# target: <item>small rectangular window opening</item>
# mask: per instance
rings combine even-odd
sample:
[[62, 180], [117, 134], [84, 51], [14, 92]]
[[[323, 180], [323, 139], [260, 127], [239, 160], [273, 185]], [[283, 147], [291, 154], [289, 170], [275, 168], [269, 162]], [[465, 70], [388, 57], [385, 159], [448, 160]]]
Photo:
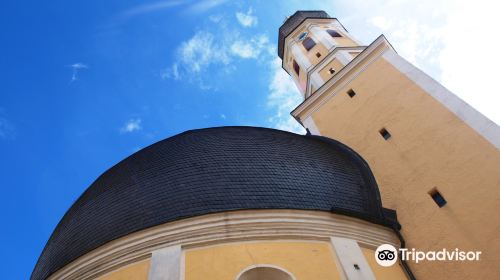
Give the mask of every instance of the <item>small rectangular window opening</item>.
[[330, 74], [334, 74], [335, 72], [336, 71], [332, 68], [330, 68], [329, 71]]
[[437, 205], [441, 208], [446, 205], [447, 202], [442, 195], [437, 189], [438, 188], [433, 188], [432, 190], [428, 192], [428, 193]]
[[316, 55], [317, 58], [320, 58], [321, 57], [321, 53], [319, 52], [317, 52]]
[[293, 63], [293, 67], [295, 72], [296, 72], [297, 76], [299, 76], [300, 68], [296, 61], [294, 59]]
[[351, 89], [349, 90], [348, 90], [347, 94], [348, 94], [350, 98], [352, 98], [357, 94]]
[[338, 32], [334, 30], [328, 29], [327, 31], [330, 35], [332, 37], [341, 37], [343, 36], [338, 33]]
[[304, 47], [307, 51], [311, 50], [316, 44], [314, 40], [312, 38], [308, 37], [306, 37], [302, 42], [302, 43]]
[[382, 128], [379, 132], [382, 137], [386, 140], [389, 140], [387, 139], [391, 138], [391, 134], [384, 128]]

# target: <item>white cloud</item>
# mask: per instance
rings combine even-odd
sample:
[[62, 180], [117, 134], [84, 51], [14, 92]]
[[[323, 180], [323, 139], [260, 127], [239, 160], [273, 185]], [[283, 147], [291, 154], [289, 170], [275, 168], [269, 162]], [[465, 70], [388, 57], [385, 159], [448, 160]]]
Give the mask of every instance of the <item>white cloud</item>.
[[[216, 40], [214, 35], [208, 31], [199, 31], [188, 40], [181, 43], [176, 52], [176, 59], [172, 65], [161, 71], [160, 75], [162, 79], [171, 79], [179, 81], [184, 79], [193, 83], [198, 84], [199, 88], [203, 90], [215, 89], [213, 75], [223, 73], [230, 73], [235, 67], [230, 64], [232, 55], [230, 49], [229, 37], [225, 36]], [[216, 70], [209, 68], [213, 66], [217, 66]]]
[[139, 5], [131, 8], [125, 11], [120, 14], [120, 17], [124, 18], [128, 18], [143, 14], [145, 14], [162, 10], [168, 9], [182, 4], [186, 1], [173, 1], [169, 0], [171, 1], [161, 1], [150, 3]]
[[[218, 25], [219, 29], [210, 31], [203, 30], [196, 33], [188, 40], [181, 43], [176, 52], [176, 60], [167, 68], [161, 71], [160, 75], [162, 79], [185, 80], [196, 83], [204, 90], [218, 90], [217, 84], [221, 77], [226, 76], [234, 71], [237, 64], [233, 62], [238, 59], [253, 59], [261, 62], [269, 59], [275, 56], [275, 47], [269, 42], [269, 38], [264, 34], [259, 34], [249, 39], [242, 37], [238, 30], [228, 30], [226, 25]], [[217, 37], [213, 34], [222, 34]]]
[[392, 23], [386, 18], [382, 16], [378, 16], [371, 18], [370, 21], [372, 24], [382, 30], [388, 30], [392, 25]]
[[89, 67], [85, 64], [81, 63], [76, 63], [74, 64], [73, 64], [69, 67], [72, 67], [74, 69], [86, 69]]
[[135, 118], [137, 119], [131, 119], [125, 123], [123, 127], [119, 130], [123, 133], [130, 133], [136, 131], [142, 130], [142, 125], [141, 127], [142, 120], [139, 118]]
[[486, 0], [469, 1], [465, 0], [413, 0], [387, 1], [382, 4], [377, 1], [355, 0], [341, 0], [334, 5], [318, 0], [313, 3], [318, 8], [336, 12], [335, 16], [344, 24], [351, 33], [365, 43], [370, 43], [379, 33], [384, 33], [399, 54], [411, 62], [438, 81], [476, 109], [498, 124], [500, 123], [500, 111], [497, 106], [500, 102], [500, 95], [496, 89], [497, 67], [500, 63], [500, 54], [496, 51], [482, 48], [478, 50], [478, 46], [497, 46], [500, 42], [500, 37], [493, 35], [498, 33], [496, 20], [498, 8], [497, 2]]
[[88, 69], [88, 65], [87, 65], [83, 63], [75, 63], [69, 66], [70, 67], [72, 68], [72, 73], [71, 82], [73, 82], [77, 80], [78, 78], [78, 72], [82, 69]]
[[[272, 44], [266, 34], [257, 34], [250, 38], [242, 37], [237, 29], [229, 30], [226, 24], [218, 24], [219, 30], [201, 31], [196, 33], [188, 40], [181, 43], [177, 51], [177, 60], [168, 68], [160, 73], [163, 79], [186, 80], [198, 82], [201, 89], [213, 89], [212, 83], [214, 75], [231, 73], [234, 69], [237, 59], [251, 59], [259, 62], [258, 66], [264, 68], [261, 73], [269, 73], [270, 82], [269, 87], [269, 94], [266, 100], [268, 109], [272, 112], [272, 116], [268, 119], [270, 126], [280, 129], [300, 133], [305, 133], [303, 129], [289, 113], [302, 101], [302, 97], [291, 78], [281, 67], [280, 59], [276, 57], [276, 46]], [[220, 114], [220, 119], [226, 119], [226, 114]], [[248, 16], [253, 12], [249, 9]], [[221, 34], [215, 39], [215, 34]], [[209, 118], [205, 114], [203, 118]]]
[[231, 46], [231, 51], [233, 54], [238, 56], [242, 58], [254, 58], [258, 56], [259, 52], [257, 49], [254, 49], [250, 42], [241, 41], [239, 40], [240, 41], [235, 41]]
[[177, 63], [173, 63], [171, 67], [164, 69], [160, 71], [160, 77], [165, 80], [165, 79], [169, 79], [180, 80], [181, 78], [179, 71], [179, 68]]
[[7, 119], [3, 117], [0, 117], [0, 139], [14, 139], [16, 135], [14, 125]]
[[215, 42], [213, 33], [200, 31], [195, 34], [190, 40], [182, 43], [178, 51], [180, 57], [180, 61], [184, 66], [188, 68], [193, 72], [199, 72], [211, 64], [218, 64], [218, 63], [226, 65], [231, 61], [227, 53], [227, 46]]
[[271, 81], [269, 85], [269, 94], [267, 100], [268, 107], [275, 112], [273, 116], [269, 118], [269, 121], [272, 126], [279, 129], [302, 134], [305, 132], [303, 128], [290, 114], [291, 111], [302, 102], [302, 97], [291, 77], [281, 68], [281, 59], [275, 58], [270, 64]]
[[205, 12], [227, 2], [227, 0], [205, 0], [201, 1], [179, 0], [166, 0], [160, 1], [152, 2], [134, 6], [116, 15], [113, 19], [114, 22], [108, 26], [111, 27], [121, 24], [134, 17], [161, 11], [168, 10], [175, 7], [183, 7], [183, 13], [190, 16]]
[[274, 46], [269, 42], [269, 38], [265, 35], [261, 34], [249, 40], [238, 40], [232, 43], [231, 47], [231, 51], [233, 54], [242, 58], [259, 58], [265, 51], [264, 56], [274, 56]]
[[204, 1], [199, 1], [192, 5], [188, 8], [188, 12], [193, 13], [203, 13], [227, 2], [227, 0], [202, 0]]
[[211, 15], [209, 16], [209, 20], [215, 23], [217, 23], [221, 22], [221, 21], [223, 18], [223, 16], [219, 14], [215, 15]]
[[498, 31], [497, 15], [498, 11], [498, 3], [494, 1], [458, 1], [451, 7], [443, 33], [443, 46], [439, 54], [439, 63], [442, 71], [441, 80], [443, 84], [481, 112], [500, 125], [500, 112], [498, 108], [500, 104], [500, 93], [497, 85], [500, 60], [500, 55], [495, 49], [500, 43], [500, 38], [496, 35]]
[[258, 21], [258, 19], [257, 17], [252, 15], [253, 11], [252, 12], [252, 8], [250, 8], [247, 13], [238, 12], [236, 13], [236, 17], [240, 24], [245, 27], [249, 27], [257, 25]]

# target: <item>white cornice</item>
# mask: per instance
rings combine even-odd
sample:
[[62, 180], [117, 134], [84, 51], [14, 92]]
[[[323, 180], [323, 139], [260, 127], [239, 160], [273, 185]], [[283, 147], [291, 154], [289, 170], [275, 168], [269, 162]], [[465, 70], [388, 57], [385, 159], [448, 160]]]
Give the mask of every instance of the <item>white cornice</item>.
[[49, 279], [94, 279], [127, 264], [150, 257], [153, 251], [166, 247], [179, 245], [183, 248], [191, 248], [229, 242], [259, 240], [305, 240], [328, 241], [331, 236], [350, 238], [367, 247], [374, 248], [381, 244], [387, 243], [397, 246], [399, 241], [393, 231], [388, 228], [351, 217], [319, 211], [285, 210], [245, 210], [207, 215], [176, 221], [131, 234], [108, 243], [90, 252], [67, 265], [49, 277]]

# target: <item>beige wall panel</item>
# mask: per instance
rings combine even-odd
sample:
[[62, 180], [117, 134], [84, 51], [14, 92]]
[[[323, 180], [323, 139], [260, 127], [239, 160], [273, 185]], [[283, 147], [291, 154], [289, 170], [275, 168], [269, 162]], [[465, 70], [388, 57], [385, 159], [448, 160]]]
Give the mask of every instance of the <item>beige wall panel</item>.
[[325, 33], [327, 29], [331, 29], [336, 30], [340, 35], [341, 33], [342, 37], [333, 37], [333, 40], [335, 40], [336, 44], [337, 47], [356, 46], [360, 45], [356, 42], [356, 41], [349, 37], [351, 36], [350, 34], [345, 32], [334, 26], [330, 26], [326, 28], [322, 28], [325, 30]]
[[329, 280], [340, 279], [340, 277], [334, 260], [332, 246], [327, 242], [254, 242], [236, 243], [196, 249], [187, 250], [185, 254], [185, 280], [234, 280], [241, 271], [250, 266], [261, 264], [268, 264], [280, 267], [293, 274], [297, 280], [318, 280], [316, 279]]
[[335, 74], [336, 73], [345, 66], [337, 59], [335, 57], [332, 61], [327, 64], [324, 68], [320, 70], [320, 75], [323, 80], [326, 81], [331, 78], [334, 74], [331, 74], [329, 71], [330, 68], [333, 68], [335, 70]]
[[[315, 40], [316, 44], [314, 47], [307, 52], [307, 57], [308, 55], [309, 60], [313, 66], [315, 65], [323, 59], [328, 53], [328, 49], [319, 41], [315, 38], [312, 39]], [[322, 56], [318, 58], [315, 54], [319, 52], [321, 55]]]
[[131, 264], [109, 273], [97, 279], [101, 280], [148, 280], [148, 275], [150, 267], [150, 259], [138, 262]]
[[350, 38], [343, 36], [345, 37], [336, 37], [334, 38], [338, 45], [336, 46], [341, 47], [357, 46], [360, 44], [358, 44], [353, 40]]
[[[384, 206], [397, 210], [399, 219], [403, 227], [402, 232], [407, 240], [407, 247], [415, 247], [422, 250], [436, 250], [444, 248], [483, 251], [482, 259], [479, 263], [462, 262], [414, 264], [417, 278], [428, 279], [454, 278], [459, 279], [500, 279], [500, 216], [498, 212], [500, 197], [500, 152], [494, 146], [404, 75], [382, 58], [378, 58], [363, 72], [311, 115], [322, 135], [339, 140], [360, 153], [370, 164], [379, 185]], [[439, 209], [427, 192], [436, 186], [449, 203], [444, 207]], [[384, 126], [393, 136], [385, 141], [378, 132]], [[357, 94], [351, 99], [346, 93], [352, 87]]]

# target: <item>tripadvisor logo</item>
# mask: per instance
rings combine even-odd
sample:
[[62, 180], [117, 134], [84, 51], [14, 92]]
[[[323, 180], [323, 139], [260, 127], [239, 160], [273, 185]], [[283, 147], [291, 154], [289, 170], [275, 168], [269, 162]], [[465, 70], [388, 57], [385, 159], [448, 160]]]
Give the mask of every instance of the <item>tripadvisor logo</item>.
[[410, 249], [406, 248], [401, 248], [398, 250], [393, 246], [389, 244], [381, 244], [375, 252], [375, 258], [377, 263], [382, 266], [387, 267], [394, 265], [397, 261], [399, 255], [403, 261], [413, 261], [416, 263], [423, 261], [479, 261], [480, 259], [481, 251], [463, 251], [456, 248], [452, 250], [443, 249], [438, 251], [427, 251], [427, 252], [415, 250], [415, 248]]
[[382, 266], [387, 267], [391, 266], [396, 263], [398, 258], [398, 254], [396, 248], [393, 246], [389, 244], [384, 244], [379, 246], [375, 252], [375, 258], [377, 263]]

